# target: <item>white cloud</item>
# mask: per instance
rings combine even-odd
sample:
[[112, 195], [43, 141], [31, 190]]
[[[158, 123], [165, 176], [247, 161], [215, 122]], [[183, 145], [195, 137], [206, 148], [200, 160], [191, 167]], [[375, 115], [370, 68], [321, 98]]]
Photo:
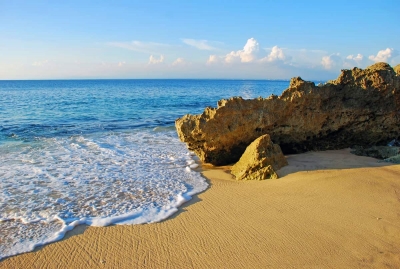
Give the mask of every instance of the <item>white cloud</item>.
[[[302, 48], [300, 49], [292, 48], [280, 48], [283, 52], [286, 58], [283, 62], [292, 66], [295, 66], [303, 68], [321, 68], [321, 61], [322, 57], [327, 55], [329, 52], [322, 50], [310, 49], [306, 49]], [[267, 52], [272, 52], [272, 48], [266, 48]]]
[[225, 58], [225, 62], [230, 63], [237, 62], [241, 61], [240, 60], [239, 56], [240, 57], [236, 52], [232, 51], [232, 52], [228, 54], [223, 58]]
[[182, 58], [177, 58], [172, 64], [172, 66], [185, 65], [186, 63], [186, 61]]
[[256, 39], [252, 38], [251, 38], [247, 40], [247, 42], [244, 47], [243, 50], [233, 51], [225, 56], [225, 61], [228, 63], [232, 63], [237, 61], [244, 62], [252, 62], [256, 60], [258, 52], [259, 52], [259, 45]]
[[164, 60], [164, 56], [162, 55], [161, 54], [159, 59], [158, 59], [152, 55], [150, 55], [148, 64], [158, 64], [163, 62]]
[[119, 62], [118, 65], [120, 67], [121, 67], [127, 63], [124, 61], [123, 62]]
[[372, 55], [371, 54], [368, 58], [373, 61], [376, 62], [388, 62], [388, 60], [398, 55], [398, 52], [392, 48], [388, 48], [385, 50], [380, 50], [377, 54], [376, 56]]
[[362, 54], [357, 54], [357, 56], [352, 55], [348, 55], [346, 58], [346, 59], [351, 60], [353, 60], [357, 62], [361, 62], [363, 59], [364, 58]]
[[360, 68], [364, 68], [366, 64], [366, 62], [365, 57], [361, 54], [357, 54], [356, 56], [352, 55], [348, 55], [344, 60], [343, 63], [343, 67], [349, 69], [350, 69], [356, 66]]
[[209, 41], [205, 40], [186, 39], [185, 39], [180, 39], [186, 44], [192, 46], [200, 50], [216, 50], [216, 48], [210, 45], [209, 46]]
[[159, 43], [153, 42], [131, 41], [132, 42], [109, 42], [108, 45], [121, 48], [144, 53], [157, 54], [159, 53], [161, 49], [165, 49], [171, 46], [168, 44]]
[[207, 64], [219, 63], [220, 61], [220, 57], [219, 57], [216, 55], [210, 55], [208, 61], [207, 59]]
[[34, 66], [42, 66], [47, 64], [48, 62], [48, 60], [43, 60], [45, 61], [37, 61], [31, 64]]
[[266, 62], [272, 62], [281, 61], [285, 61], [287, 57], [285, 55], [283, 51], [284, 50], [278, 47], [279, 46], [274, 46], [271, 50], [270, 54], [266, 57], [263, 58], [259, 61]]
[[322, 57], [322, 59], [321, 63], [324, 68], [328, 70], [337, 68], [342, 66], [343, 62], [342, 58], [340, 57], [339, 53], [335, 54], [334, 54], [327, 56]]

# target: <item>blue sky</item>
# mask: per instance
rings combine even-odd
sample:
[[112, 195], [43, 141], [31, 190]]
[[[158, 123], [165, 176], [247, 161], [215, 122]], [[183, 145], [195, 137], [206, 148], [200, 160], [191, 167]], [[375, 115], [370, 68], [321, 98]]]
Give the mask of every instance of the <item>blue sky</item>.
[[294, 76], [301, 76], [305, 79], [335, 79], [341, 69], [357, 66], [363, 68], [378, 61], [384, 61], [394, 66], [400, 63], [400, 0], [330, 1], [222, 1], [218, 0], [188, 1], [84, 1], [38, 1], [0, 0], [0, 79], [141, 78], [193, 78], [288, 79]]

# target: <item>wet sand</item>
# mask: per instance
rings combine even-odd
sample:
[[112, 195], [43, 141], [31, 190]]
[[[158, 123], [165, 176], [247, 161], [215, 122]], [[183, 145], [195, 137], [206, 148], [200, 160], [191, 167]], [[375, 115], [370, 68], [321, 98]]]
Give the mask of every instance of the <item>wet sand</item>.
[[316, 152], [287, 156], [289, 165], [278, 171], [280, 179], [257, 182], [236, 182], [226, 171], [230, 167], [214, 168], [204, 165], [202, 174], [209, 179], [210, 187], [187, 203], [172, 217], [162, 222], [142, 225], [118, 225], [106, 227], [77, 227], [61, 241], [42, 247], [36, 251], [4, 259], [0, 263], [0, 268], [400, 268], [400, 165], [381, 163], [373, 158], [354, 156], [347, 150]]

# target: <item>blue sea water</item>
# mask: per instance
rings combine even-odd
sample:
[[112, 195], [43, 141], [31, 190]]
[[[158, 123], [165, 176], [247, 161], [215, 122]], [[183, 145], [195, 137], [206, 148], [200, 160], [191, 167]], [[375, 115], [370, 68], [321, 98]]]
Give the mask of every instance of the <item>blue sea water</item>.
[[37, 246], [61, 239], [67, 231], [80, 224], [103, 226], [113, 224], [136, 224], [160, 221], [173, 214], [182, 203], [190, 199], [192, 195], [207, 189], [207, 183], [198, 170], [198, 160], [177, 137], [173, 121], [185, 114], [199, 114], [208, 106], [215, 107], [219, 99], [241, 96], [246, 99], [279, 94], [290, 85], [288, 81], [205, 80], [50, 80], [46, 81], [0, 81], [0, 259], [32, 250]]

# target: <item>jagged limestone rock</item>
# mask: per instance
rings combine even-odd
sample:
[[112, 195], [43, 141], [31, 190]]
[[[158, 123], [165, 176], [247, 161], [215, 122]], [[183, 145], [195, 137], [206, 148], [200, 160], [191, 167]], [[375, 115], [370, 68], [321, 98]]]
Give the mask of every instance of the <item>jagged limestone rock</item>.
[[399, 75], [400, 75], [400, 64], [394, 67], [394, 71]]
[[278, 178], [278, 177], [275, 171], [288, 164], [287, 161], [280, 148], [278, 144], [273, 144], [271, 140], [269, 135], [263, 135], [255, 140], [248, 146], [238, 162], [232, 166], [231, 173], [238, 180], [260, 180]]
[[316, 87], [313, 82], [304, 81], [300, 77], [292, 78], [289, 87], [279, 97], [273, 95], [267, 98], [259, 98], [251, 100], [245, 100], [239, 97], [219, 101], [217, 109], [208, 107], [201, 115], [186, 115], [174, 122], [181, 141], [186, 142], [190, 150], [194, 151], [202, 161], [216, 165], [221, 165], [235, 163], [241, 156], [249, 144], [263, 134], [269, 134], [274, 143], [279, 144], [284, 154], [299, 153], [312, 150], [323, 150], [347, 148], [356, 145], [366, 146], [379, 145], [385, 145], [393, 139], [399, 139], [400, 129], [400, 77], [391, 66], [385, 63], [377, 63], [365, 69], [354, 68], [350, 70], [343, 70], [337, 79]]

